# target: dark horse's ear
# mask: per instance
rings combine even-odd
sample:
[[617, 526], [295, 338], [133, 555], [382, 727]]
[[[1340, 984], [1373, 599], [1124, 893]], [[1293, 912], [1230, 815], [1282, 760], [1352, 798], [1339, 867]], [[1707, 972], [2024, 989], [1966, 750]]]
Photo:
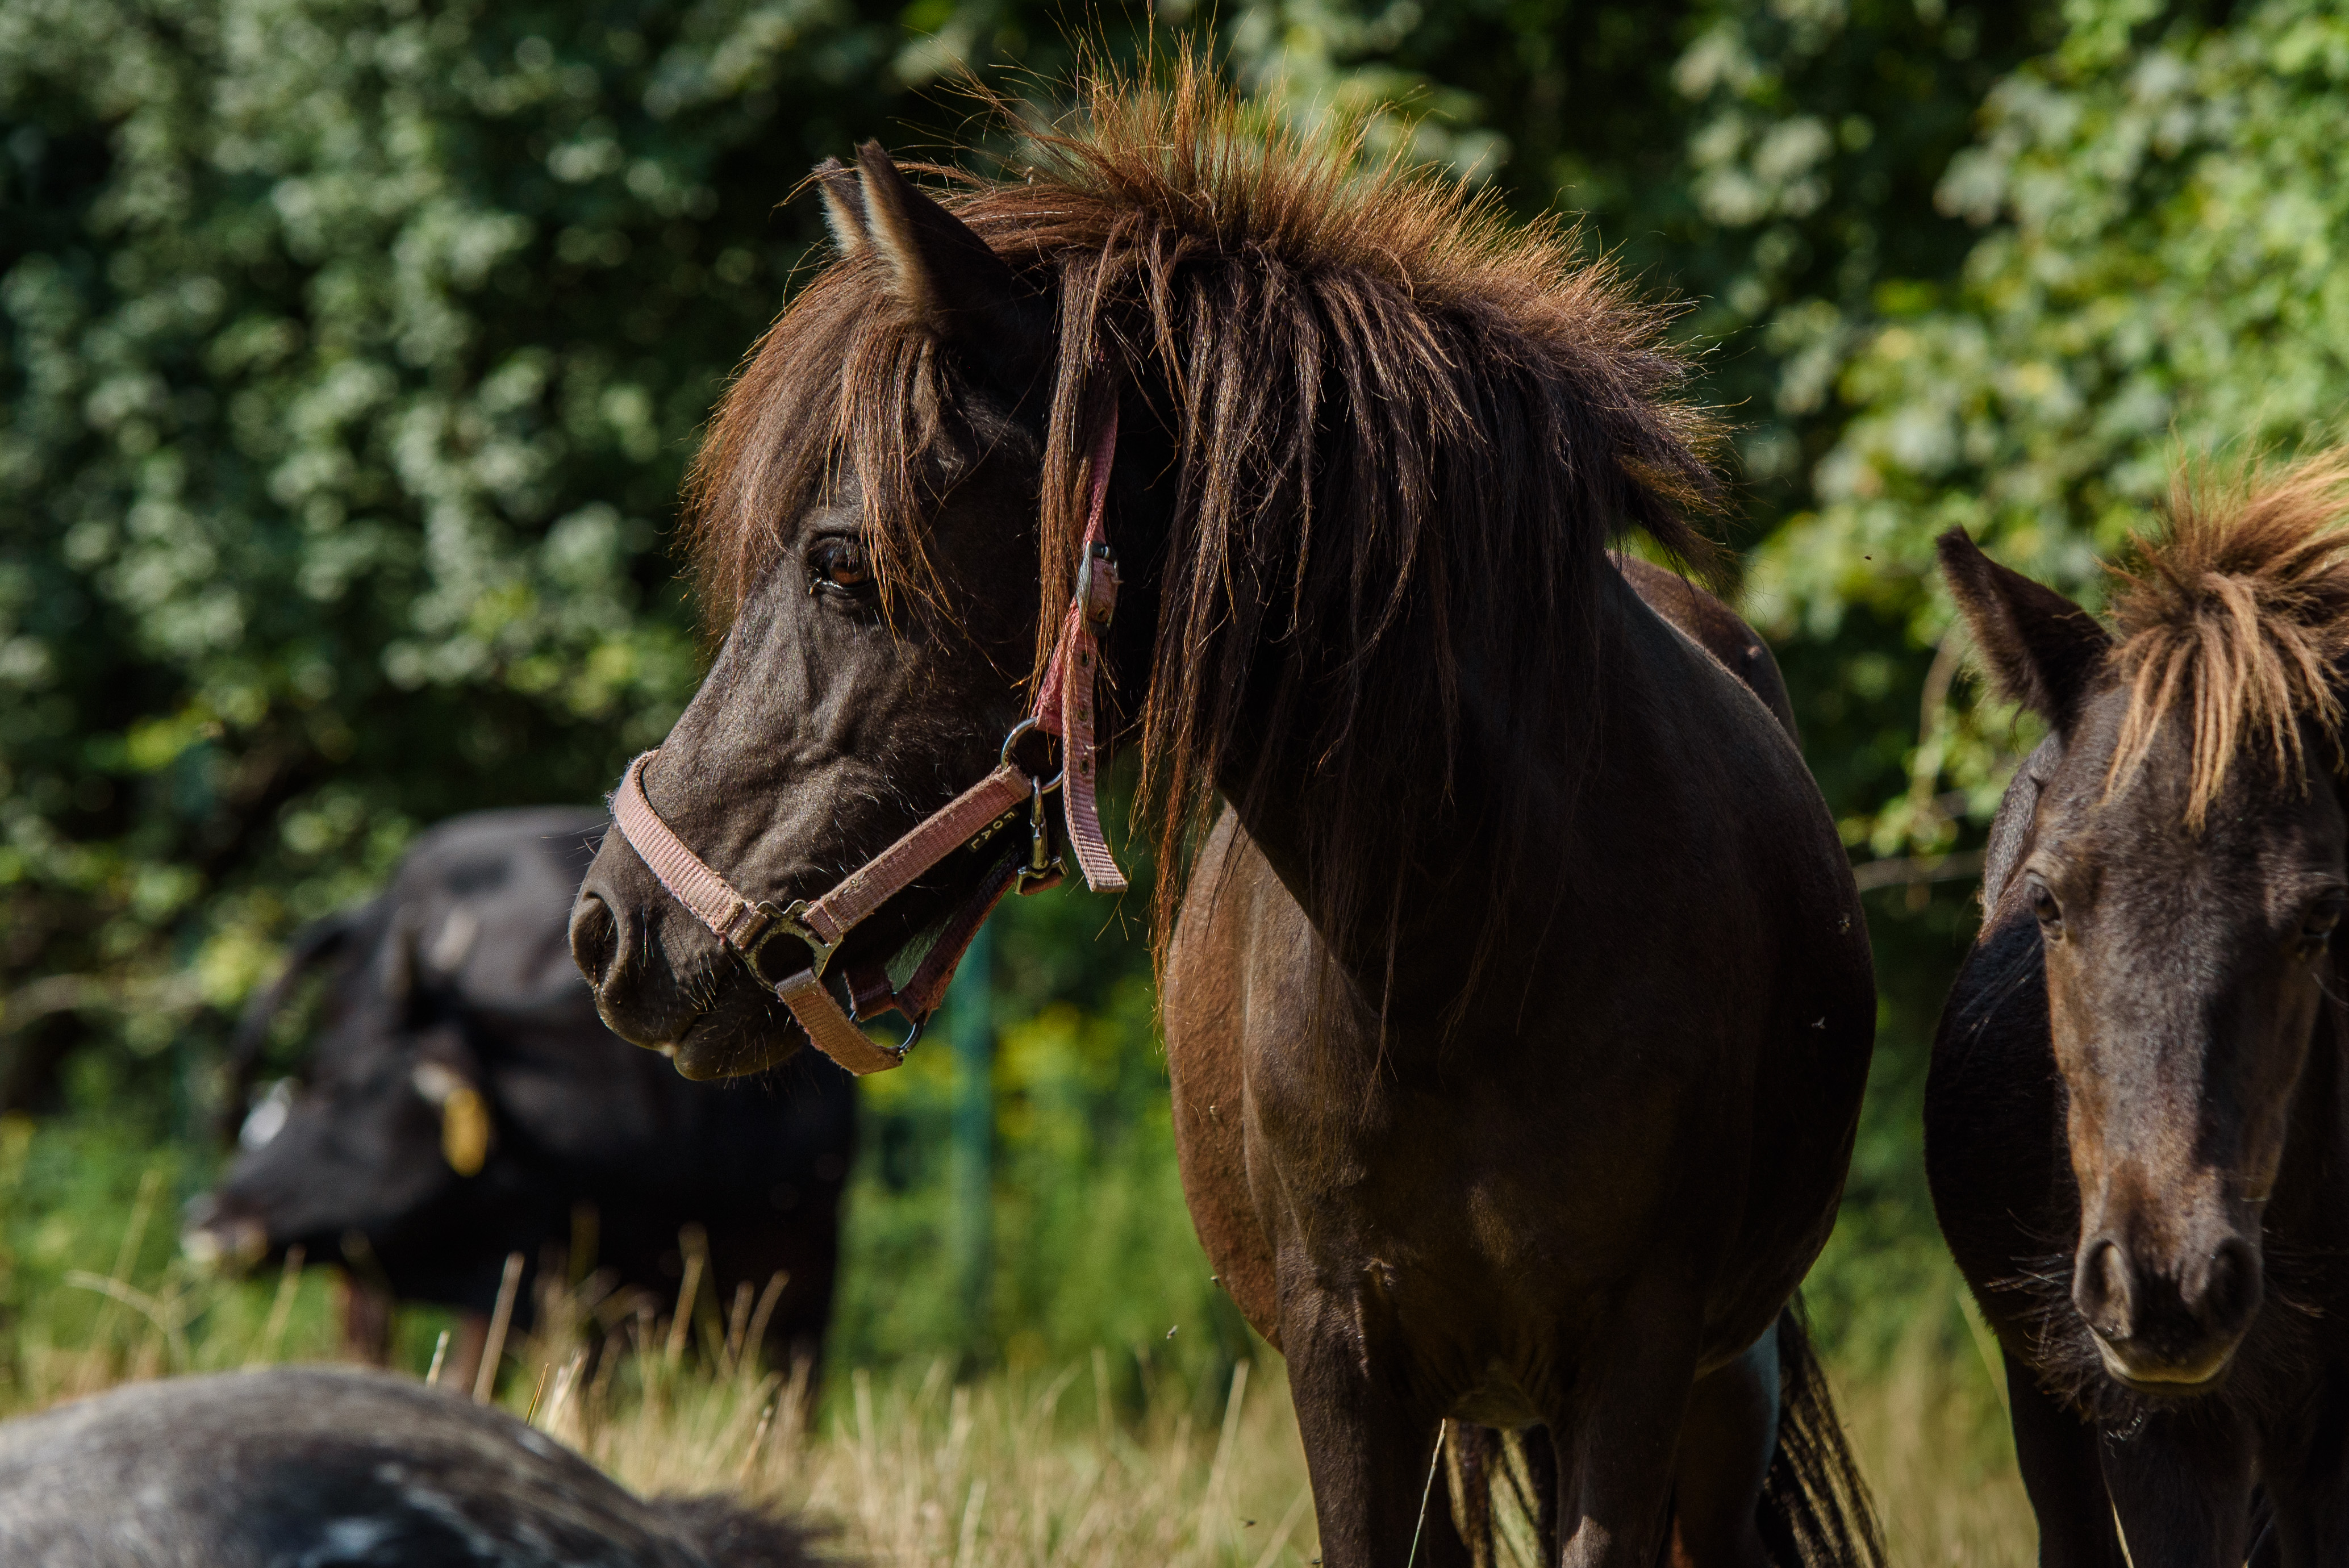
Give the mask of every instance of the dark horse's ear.
[[863, 254], [869, 246], [868, 227], [863, 193], [856, 177], [836, 158], [827, 158], [815, 167], [814, 174], [824, 208], [826, 223], [837, 248], [844, 258]]
[[1936, 544], [1944, 576], [2002, 694], [2040, 714], [2058, 732], [2068, 731], [2096, 670], [2111, 648], [2110, 637], [2092, 615], [2062, 595], [1988, 558], [1961, 529], [1951, 528]]
[[910, 183], [875, 140], [859, 148], [855, 174], [833, 159], [817, 167], [815, 174], [834, 241], [844, 255], [874, 254], [885, 266], [891, 294], [902, 307], [988, 370], [1009, 381], [1024, 384], [1050, 328], [1040, 299], [978, 234]]

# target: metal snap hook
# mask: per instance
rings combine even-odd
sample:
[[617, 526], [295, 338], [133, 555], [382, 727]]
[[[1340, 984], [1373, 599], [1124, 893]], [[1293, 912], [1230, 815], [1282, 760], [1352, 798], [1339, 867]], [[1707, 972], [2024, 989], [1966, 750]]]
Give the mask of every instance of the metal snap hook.
[[1049, 786], [1031, 778], [1030, 815], [1031, 840], [1028, 863], [1018, 868], [1017, 875], [1023, 889], [1040, 882], [1057, 880], [1063, 869], [1061, 857], [1051, 852], [1050, 820], [1046, 807], [1046, 794], [1061, 783], [1057, 777]]

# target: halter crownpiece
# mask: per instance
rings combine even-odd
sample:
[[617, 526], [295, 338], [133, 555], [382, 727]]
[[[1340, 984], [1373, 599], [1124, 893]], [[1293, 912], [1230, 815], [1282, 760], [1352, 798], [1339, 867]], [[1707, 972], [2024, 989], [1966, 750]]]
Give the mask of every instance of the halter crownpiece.
[[[1016, 884], [1024, 892], [1040, 891], [1060, 880], [1060, 862], [1051, 852], [1044, 798], [1057, 787], [1061, 795], [1066, 836], [1090, 888], [1120, 891], [1129, 885], [1102, 836], [1097, 806], [1099, 641], [1113, 616], [1119, 578], [1105, 529], [1106, 491], [1117, 438], [1117, 404], [1112, 399], [1090, 455], [1088, 514], [1075, 589], [1030, 715], [1006, 737], [999, 767], [818, 898], [782, 907], [749, 898], [698, 857], [658, 815], [646, 794], [641, 776], [657, 749], [633, 760], [609, 804], [621, 833], [661, 884], [782, 1002], [819, 1050], [860, 1076], [897, 1066], [942, 998], [959, 961], [995, 904]], [[833, 955], [850, 931], [951, 854], [984, 847], [1019, 818], [1024, 805], [1030, 830], [1027, 858], [1001, 857], [951, 914], [904, 986], [892, 985], [884, 962], [858, 966], [846, 975], [852, 1012], [842, 1007], [823, 981]], [[1023, 770], [1011, 756], [1018, 741], [1032, 728], [1061, 738], [1063, 774], [1050, 783]], [[771, 981], [759, 961], [770, 941], [783, 935], [799, 940], [811, 954], [805, 968]], [[904, 1044], [889, 1048], [871, 1040], [857, 1023], [893, 1009], [913, 1025]]]

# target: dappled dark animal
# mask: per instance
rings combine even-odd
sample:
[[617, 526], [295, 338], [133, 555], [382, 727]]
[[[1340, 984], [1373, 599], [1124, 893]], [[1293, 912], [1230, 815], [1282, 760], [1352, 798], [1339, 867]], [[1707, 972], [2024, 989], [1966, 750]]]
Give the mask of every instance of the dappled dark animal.
[[0, 1562], [29, 1568], [802, 1568], [820, 1560], [811, 1549], [822, 1537], [793, 1521], [719, 1497], [640, 1501], [554, 1440], [503, 1413], [387, 1375], [346, 1369], [285, 1367], [139, 1385], [0, 1426]]
[[681, 1288], [681, 1231], [697, 1227], [709, 1251], [700, 1304], [724, 1321], [745, 1284], [755, 1306], [779, 1271], [789, 1278], [759, 1324], [771, 1364], [817, 1358], [829, 1314], [838, 1246], [840, 1199], [854, 1139], [854, 1096], [848, 1076], [812, 1054], [758, 1082], [725, 1086], [688, 1085], [605, 1029], [570, 961], [564, 931], [571, 898], [605, 819], [600, 813], [562, 808], [476, 814], [439, 826], [418, 840], [383, 896], [297, 937], [288, 973], [254, 1002], [240, 1033], [235, 1077], [249, 1078], [274, 1015], [309, 967], [327, 966], [326, 1016], [302, 1064], [303, 1087], [263, 1099], [245, 1124], [243, 1147], [215, 1189], [190, 1206], [187, 1241], [200, 1255], [275, 1262], [297, 1246], [314, 1262], [344, 1263], [357, 1284], [352, 1330], [375, 1355], [389, 1319], [379, 1295], [459, 1307], [471, 1314], [452, 1370], [464, 1376], [511, 1252], [525, 1259], [518, 1323], [527, 1325], [541, 1263], [561, 1257], [621, 1317], [634, 1292], [669, 1312]]
[[2342, 796], [2341, 693], [2349, 646], [2349, 461], [2327, 457], [2269, 480], [2178, 492], [2167, 532], [2147, 544], [2114, 597], [2114, 633], [2063, 597], [1991, 562], [1958, 532], [1941, 540], [1944, 572], [2000, 691], [2044, 716], [2053, 731], [2012, 781], [1992, 832], [1982, 933], [1944, 1009], [1925, 1103], [1928, 1166], [1940, 1225], [2004, 1351], [2017, 1449], [2049, 1567], [2220, 1568], [2349, 1562], [2349, 1100], [2344, 1100], [2343, 977], [2332, 937], [2349, 894]]
[[[874, 147], [818, 176], [843, 254], [800, 295], [729, 392], [696, 471], [703, 593], [728, 635], [704, 688], [641, 775], [652, 807], [705, 862], [777, 906], [815, 895], [992, 767], [1071, 601], [1091, 455], [1117, 410], [1110, 528], [1123, 585], [1103, 650], [1161, 836], [1166, 1028], [1186, 1193], [1207, 1251], [1244, 1313], [1285, 1352], [1330, 1564], [1403, 1563], [1443, 1422], [1537, 1431], [1563, 1562], [1651, 1568], [1670, 1542], [1701, 1564], [1867, 1557], [1873, 1534], [1786, 1303], [1833, 1221], [1873, 1035], [1876, 1002], [1858, 902], [1834, 828], [1786, 732], [1735, 674], [1643, 602], [1606, 549], [1630, 525], [1702, 563], [1682, 510], [1718, 491], [1658, 320], [1557, 231], [1515, 229], [1447, 185], [1348, 166], [1346, 151], [1260, 138], [1217, 92], [1191, 77], [1097, 90], [1084, 131], [1034, 145], [1020, 178], [936, 203]], [[614, 834], [582, 888], [572, 941], [614, 1028], [699, 1074], [761, 1066], [802, 1043], [783, 1009]], [[992, 842], [942, 862], [847, 936], [838, 964], [904, 959], [988, 869]], [[1437, 1505], [1419, 1560], [1466, 1563], [1497, 1470], [1478, 1443], [1460, 1526]], [[1229, 805], [1185, 879], [1183, 850], [1219, 797]], [[1743, 628], [1724, 645], [1761, 687]]]

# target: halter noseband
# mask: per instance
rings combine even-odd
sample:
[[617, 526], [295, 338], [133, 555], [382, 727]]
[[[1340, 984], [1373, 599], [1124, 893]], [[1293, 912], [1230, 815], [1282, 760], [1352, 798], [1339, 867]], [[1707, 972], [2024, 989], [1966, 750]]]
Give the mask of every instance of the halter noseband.
[[[850, 1072], [862, 1075], [898, 1066], [944, 994], [959, 961], [994, 906], [1016, 882], [1022, 893], [1039, 891], [1060, 881], [1061, 863], [1052, 850], [1044, 798], [1057, 787], [1061, 793], [1067, 841], [1091, 889], [1118, 891], [1128, 884], [1103, 839], [1098, 814], [1096, 721], [1101, 639], [1113, 614], [1119, 580], [1104, 523], [1106, 490], [1117, 437], [1117, 405], [1112, 400], [1091, 455], [1088, 514], [1076, 586], [1031, 711], [1006, 736], [999, 767], [819, 897], [779, 908], [771, 901], [753, 902], [693, 853], [655, 811], [643, 790], [642, 774], [657, 749], [633, 760], [610, 803], [615, 819], [626, 840], [668, 891], [733, 951], [754, 979], [773, 991], [819, 1049]], [[1003, 857], [950, 916], [905, 985], [891, 984], [884, 960], [847, 971], [850, 1009], [843, 1009], [824, 983], [825, 970], [849, 932], [949, 855], [984, 846], [1018, 820], [1024, 804], [1031, 835], [1027, 859]], [[1063, 774], [1049, 782], [1022, 769], [1012, 758], [1017, 742], [1031, 729], [1061, 737]], [[808, 948], [810, 962], [778, 981], [760, 968], [760, 955], [777, 936], [792, 937]], [[912, 1032], [894, 1049], [869, 1039], [857, 1023], [891, 1009], [909, 1019]]]

